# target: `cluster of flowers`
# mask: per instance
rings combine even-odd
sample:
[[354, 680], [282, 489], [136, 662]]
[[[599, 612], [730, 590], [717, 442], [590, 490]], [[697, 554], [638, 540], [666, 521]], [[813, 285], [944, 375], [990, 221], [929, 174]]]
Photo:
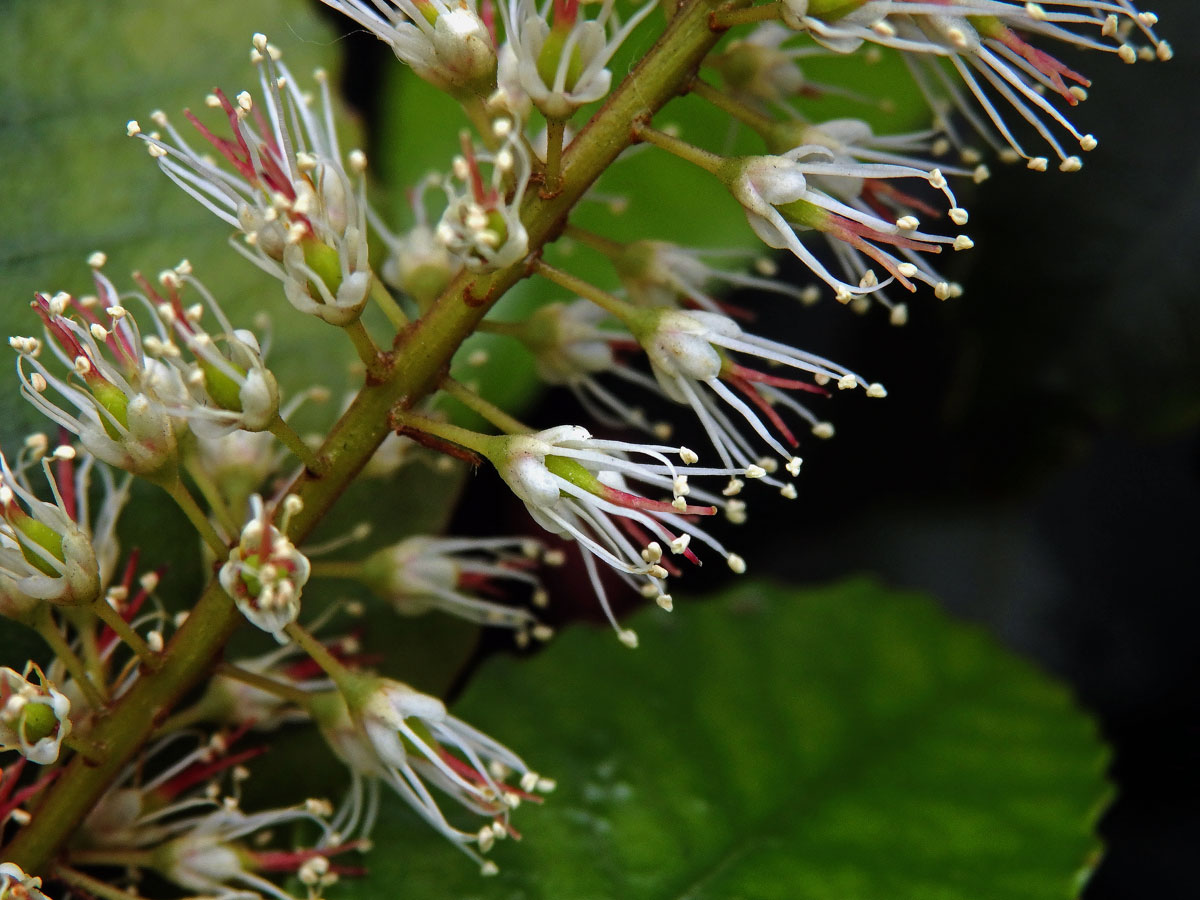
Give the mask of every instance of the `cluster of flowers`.
[[[412, 226], [392, 231], [366, 197], [366, 155], [341, 151], [328, 76], [316, 72], [317, 98], [303, 89], [263, 34], [251, 40], [259, 94], [214, 92], [205, 101], [221, 125], [188, 112], [182, 131], [161, 110], [126, 126], [173, 182], [232, 229], [235, 250], [281, 284], [290, 306], [347, 332], [369, 372], [381, 356], [360, 317], [373, 299], [397, 331], [431, 310], [453, 283], [519, 267], [559, 286], [569, 295], [518, 322], [483, 322], [481, 328], [523, 344], [546, 384], [567, 386], [604, 428], [648, 432], [654, 442], [598, 438], [580, 424], [531, 429], [449, 378], [439, 388], [498, 427], [491, 435], [453, 425], [433, 404], [392, 410], [392, 433], [367, 474], [390, 474], [425, 445], [489, 461], [543, 530], [574, 544], [605, 614], [624, 645], [639, 643], [610, 607], [604, 570], [671, 611], [667, 579], [709, 552], [740, 574], [747, 563], [698, 522], [721, 512], [734, 525], [746, 520], [745, 485], [757, 481], [795, 499], [801, 421], [816, 439], [833, 437], [833, 425], [796, 397], [857, 390], [880, 399], [887, 390], [844, 366], [742, 328], [715, 293], [716, 285], [762, 289], [810, 303], [826, 292], [860, 312], [878, 300], [901, 325], [908, 311], [886, 293], [925, 286], [943, 301], [962, 292], [928, 261], [944, 249], [969, 250], [969, 236], [923, 229], [919, 216], [968, 223], [949, 180], [988, 176], [960, 122], [1008, 156], [1045, 171], [1048, 159], [1028, 153], [999, 109], [1005, 104], [1054, 151], [1064, 172], [1081, 168], [1053, 130], [1094, 149], [1059, 108], [1085, 100], [1088, 80], [1033, 43], [1048, 40], [1115, 52], [1126, 62], [1172, 55], [1154, 33], [1155, 17], [1122, 0], [1023, 3], [989, 0], [789, 0], [712, 13], [712, 28], [751, 27], [706, 60], [721, 86], [696, 78], [692, 90], [756, 132], [767, 153], [725, 158], [640, 121], [629, 124], [638, 140], [687, 160], [723, 183], [764, 245], [794, 253], [822, 284], [801, 289], [775, 280], [768, 262], [753, 275], [727, 269], [729, 255], [647, 239], [624, 243], [565, 224], [565, 234], [609, 258], [622, 289], [610, 294], [540, 260], [523, 217], [535, 201], [562, 191], [564, 150], [578, 112], [610, 94], [614, 54], [659, 4], [648, 1], [621, 18], [614, 0], [505, 0], [498, 9], [469, 0], [324, 0], [387, 43], [414, 72], [454, 98], [476, 126], [444, 173], [412, 190]], [[367, 844], [383, 784], [490, 874], [497, 868], [480, 855], [513, 831], [510, 811], [554, 787], [507, 748], [449, 713], [439, 699], [372, 673], [351, 639], [322, 642], [312, 636], [337, 606], [301, 626], [302, 596], [312, 579], [350, 578], [408, 616], [435, 610], [513, 631], [519, 644], [552, 636], [535, 611], [549, 602], [535, 568], [566, 559], [534, 539], [411, 537], [352, 562], [322, 563], [319, 548], [296, 546], [304, 503], [288, 486], [325, 463], [289, 423], [298, 405], [322, 392], [310, 387], [286, 401], [266, 359], [270, 341], [234, 324], [185, 262], [121, 293], [91, 256], [95, 295], [36, 294], [43, 335], [12, 337], [22, 395], [63, 431], [56, 447], [42, 434], [28, 438], [14, 467], [0, 454], [0, 613], [39, 631], [56, 655], [52, 666], [0, 669], [0, 748], [22, 754], [0, 779], [0, 829], [27, 824], [25, 806], [59, 775], [65, 751], [96, 752], [88, 737], [108, 707], [156, 669], [188, 610], [169, 609], [156, 594], [160, 572], [141, 572], [136, 551], [118, 571], [117, 521], [135, 475], [163, 488], [191, 520], [210, 553], [219, 584], [248, 620], [281, 645], [265, 656], [223, 665], [193, 706], [176, 712], [91, 810], [57, 871], [116, 864], [155, 871], [188, 892], [289, 897], [266, 873], [296, 872], [313, 898], [347, 868], [329, 859]], [[883, 137], [859, 120], [807, 121], [793, 105], [809, 85], [798, 63], [815, 52], [850, 54], [866, 43], [900, 52], [936, 116], [933, 130]], [[347, 797], [337, 809], [320, 800], [258, 813], [242, 813], [237, 788], [255, 751], [228, 752], [232, 741], [299, 722], [314, 723], [352, 775]], [[626, 390], [692, 410], [718, 462], [706, 467], [624, 394]], [[249, 837], [274, 825], [308, 822], [312, 846], [266, 851]], [[41, 900], [40, 881], [9, 862], [0, 866], [0, 896]], [[446, 196], [435, 224], [426, 203], [431, 188]], [[51, 500], [41, 499], [29, 475], [42, 468]], [[434, 789], [461, 809], [445, 814]]]

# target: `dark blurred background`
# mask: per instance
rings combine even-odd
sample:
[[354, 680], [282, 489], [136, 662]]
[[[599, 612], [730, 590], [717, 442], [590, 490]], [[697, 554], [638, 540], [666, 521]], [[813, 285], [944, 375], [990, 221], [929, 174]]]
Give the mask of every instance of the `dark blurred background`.
[[[1076, 125], [1102, 139], [1078, 175], [1037, 174], [998, 165], [970, 203], [975, 251], [952, 258], [947, 272], [966, 284], [965, 297], [942, 304], [926, 293], [910, 299], [910, 324], [895, 329], [878, 310], [862, 319], [829, 302], [802, 313], [784, 308], [794, 342], [887, 383], [889, 399], [881, 403], [838, 402], [829, 413], [839, 432], [833, 442], [806, 446], [799, 500], [758, 503], [738, 543], [755, 547], [753, 571], [801, 585], [868, 571], [894, 586], [926, 590], [957, 615], [983, 624], [1007, 644], [1070, 683], [1115, 750], [1111, 773], [1119, 792], [1100, 825], [1109, 850], [1085, 895], [1088, 899], [1195, 896], [1194, 873], [1188, 860], [1200, 834], [1195, 769], [1200, 758], [1195, 641], [1200, 579], [1200, 315], [1196, 271], [1200, 234], [1200, 54], [1190, 37], [1200, 33], [1200, 5], [1191, 0], [1162, 0], [1155, 7], [1178, 55], [1169, 65], [1139, 64], [1130, 72], [1113, 57], [1062, 55], [1095, 79], [1090, 99], [1072, 115]], [[350, 98], [370, 116], [387, 51], [361, 33], [346, 40]], [[516, 528], [526, 520], [494, 478], [472, 478], [470, 507], [489, 501]], [[570, 397], [554, 392], [526, 418], [535, 425], [557, 424], [577, 413]], [[786, 260], [781, 277], [809, 281], [807, 270]], [[779, 312], [780, 303], [743, 298], [739, 304]], [[592, 600], [562, 615], [595, 616]], [[776, 333], [769, 311], [754, 328]]]

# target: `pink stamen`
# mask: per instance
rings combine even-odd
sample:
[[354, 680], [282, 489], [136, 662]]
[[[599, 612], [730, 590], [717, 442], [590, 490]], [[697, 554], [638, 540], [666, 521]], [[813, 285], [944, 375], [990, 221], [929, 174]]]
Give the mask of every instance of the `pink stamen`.
[[1084, 87], [1091, 87], [1091, 81], [1070, 68], [1053, 56], [1030, 45], [1010, 29], [1005, 28], [994, 38], [1020, 55], [1035, 68], [1049, 79], [1054, 88], [1070, 106], [1076, 106], [1079, 101], [1072, 93], [1064, 81], [1064, 77]]
[[762, 383], [775, 387], [799, 390], [824, 396], [830, 396], [828, 391], [816, 385], [798, 380], [781, 378], [757, 371], [734, 363], [730, 368], [734, 376], [749, 382]]
[[717, 511], [715, 506], [696, 506], [688, 505], [682, 510], [675, 508], [671, 503], [664, 501], [655, 501], [630, 493], [618, 490], [602, 484], [595, 493], [604, 499], [626, 508], [665, 513], [681, 513], [695, 515], [714, 515]]

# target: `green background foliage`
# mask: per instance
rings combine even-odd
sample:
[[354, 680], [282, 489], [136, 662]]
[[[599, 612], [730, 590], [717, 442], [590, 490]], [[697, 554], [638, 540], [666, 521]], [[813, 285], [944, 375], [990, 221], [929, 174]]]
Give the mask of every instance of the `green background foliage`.
[[860, 580], [804, 591], [753, 583], [702, 604], [678, 603], [675, 613], [647, 610], [631, 621], [642, 637], [639, 650], [626, 650], [606, 629], [572, 629], [533, 660], [492, 659], [452, 711], [520, 751], [531, 766], [559, 782], [540, 809], [523, 804], [512, 817], [524, 840], [500, 843], [491, 853], [502, 869], [497, 879], [481, 880], [474, 866], [397, 802], [386, 803], [367, 862], [370, 878], [338, 885], [345, 900], [401, 895], [408, 898], [695, 900], [949, 900], [1062, 898], [1072, 896], [1099, 855], [1091, 827], [1107, 792], [1101, 773], [1107, 758], [1090, 723], [1060, 685], [1000, 648], [981, 632], [952, 622], [927, 599]]

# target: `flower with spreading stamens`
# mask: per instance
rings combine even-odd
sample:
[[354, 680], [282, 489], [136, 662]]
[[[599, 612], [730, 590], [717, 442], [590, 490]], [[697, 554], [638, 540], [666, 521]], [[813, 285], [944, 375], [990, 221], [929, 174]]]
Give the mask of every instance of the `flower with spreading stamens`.
[[283, 500], [284, 513], [278, 527], [271, 522], [275, 512], [265, 506], [260, 496], [254, 495], [251, 499], [251, 517], [218, 574], [220, 584], [235, 602], [239, 609], [252, 624], [271, 634], [281, 643], [287, 642], [282, 630], [297, 618], [300, 610], [301, 591], [312, 571], [309, 561], [286, 537], [288, 519], [300, 509], [300, 499], [291, 494]]
[[[352, 848], [344, 846], [329, 846], [325, 840], [330, 834], [326, 821], [313, 810], [322, 804], [305, 803], [297, 806], [247, 814], [235, 808], [219, 808], [185, 822], [186, 829], [176, 837], [152, 849], [152, 866], [167, 879], [186, 890], [217, 897], [245, 896], [249, 887], [255, 896], [267, 895], [278, 900], [297, 900], [259, 872], [299, 872], [303, 876], [304, 863], [317, 858], [324, 859]], [[306, 850], [271, 851], [253, 848], [241, 839], [270, 829], [302, 822], [314, 823], [321, 830], [322, 840], [315, 848]]]
[[[117, 520], [128, 497], [129, 479], [118, 485], [109, 470], [88, 455], [76, 466], [76, 453], [71, 446], [60, 446], [47, 456], [42, 453], [36, 462], [42, 469], [53, 496], [53, 502], [42, 501], [33, 492], [24, 472], [35, 460], [23, 460], [15, 473], [0, 452], [0, 569], [23, 595], [59, 605], [85, 605], [94, 602], [111, 578], [119, 550], [115, 532]], [[99, 471], [105, 495], [93, 518], [90, 493], [92, 471]]]
[[610, 90], [613, 73], [606, 67], [625, 39], [658, 4], [653, 0], [644, 3], [623, 25], [616, 19], [615, 0], [602, 0], [594, 19], [581, 16], [582, 0], [545, 0], [538, 6], [536, 0], [502, 0], [500, 8], [517, 78], [524, 91], [548, 120], [564, 121], [580, 107], [603, 98]]
[[542, 550], [539, 542], [518, 538], [444, 538], [414, 536], [377, 551], [362, 563], [361, 580], [403, 616], [419, 615], [435, 609], [484, 625], [506, 627], [525, 632], [541, 633], [535, 616], [527, 610], [484, 598], [503, 594], [502, 582], [523, 583], [533, 590], [536, 599], [544, 593], [538, 578], [530, 572]]
[[[779, 156], [740, 157], [724, 161], [717, 169], [733, 195], [742, 205], [751, 228], [770, 247], [789, 250], [833, 290], [842, 303], [896, 281], [911, 292], [916, 290], [913, 280], [926, 282], [939, 291], [948, 283], [924, 263], [912, 262], [918, 253], [939, 254], [944, 244], [960, 251], [974, 246], [965, 234], [952, 237], [922, 232], [917, 219], [907, 214], [888, 222], [862, 203], [852, 205], [824, 187], [838, 184], [838, 190], [851, 195], [863, 179], [883, 180], [919, 177], [947, 197], [954, 221], [967, 221], [943, 175], [937, 168], [930, 171], [892, 163], [863, 162], [839, 156], [822, 144], [801, 145]], [[847, 246], [843, 261], [854, 262], [856, 253], [877, 263], [886, 271], [886, 281], [881, 282], [872, 270], [866, 268], [856, 286], [835, 277], [802, 243], [797, 232], [811, 229], [825, 233], [832, 240]]]
[[457, 95], [487, 96], [495, 86], [497, 63], [496, 41], [490, 12], [483, 16], [478, 12], [475, 0], [330, 0], [321, 1], [352, 19], [390, 46], [397, 59], [411, 67], [418, 76], [442, 90]]
[[450, 283], [463, 267], [462, 261], [454, 256], [438, 239], [435, 230], [429, 223], [424, 200], [426, 191], [441, 184], [440, 178], [434, 175], [424, 179], [407, 193], [413, 214], [413, 225], [406, 233], [393, 234], [369, 206], [368, 212], [373, 228], [387, 246], [389, 253], [381, 269], [381, 276], [388, 284], [412, 298], [420, 310], [426, 310]]
[[[853, 52], [866, 41], [901, 51], [916, 81], [949, 134], [962, 146], [948, 115], [951, 107], [957, 108], [976, 131], [997, 147], [1005, 145], [1037, 171], [1046, 170], [1047, 158], [1028, 154], [1010, 129], [993, 98], [1011, 106], [1057, 154], [1061, 171], [1076, 171], [1083, 165], [1078, 156], [1067, 154], [1052, 130], [1050, 122], [1069, 133], [1086, 152], [1098, 143], [1092, 135], [1080, 133], [1045, 93], [1057, 94], [1071, 108], [1084, 99], [1091, 81], [1027, 41], [1026, 36], [1060, 41], [1073, 46], [1117, 53], [1127, 64], [1144, 57], [1166, 60], [1173, 56], [1169, 44], [1158, 39], [1153, 30], [1157, 16], [1139, 11], [1127, 0], [1051, 0], [1036, 3], [1007, 0], [784, 0], [782, 18], [787, 25], [810, 34], [816, 41], [837, 52]], [[948, 61], [984, 113], [982, 118], [942, 67], [942, 60]], [[1130, 31], [1136, 27], [1151, 44], [1143, 53], [1128, 40]], [[1097, 38], [1080, 32], [1088, 25], [1100, 32]]]
[[[728, 406], [749, 425], [756, 436], [784, 459], [790, 474], [797, 475], [802, 460], [792, 453], [798, 442], [775, 408], [780, 405], [806, 419], [817, 437], [831, 437], [833, 429], [784, 392], [793, 390], [825, 394], [824, 386], [832, 382], [842, 390], [862, 386], [870, 397], [887, 396], [881, 384], [871, 384], [839, 364], [777, 342], [746, 333], [729, 317], [708, 311], [658, 310], [634, 310], [627, 315], [627, 324], [646, 352], [656, 381], [667, 398], [693, 408], [725, 467], [755, 469], [757, 456], [749, 439], [733, 424], [723, 406]], [[802, 372], [807, 380], [788, 379], [749, 368], [735, 361], [733, 353], [752, 355], [768, 365], [784, 366]], [[780, 487], [785, 496], [795, 497], [794, 488], [767, 477], [766, 482]], [[734, 481], [726, 491], [734, 494], [741, 484]], [[785, 446], [774, 434], [778, 433], [790, 447]]]
[[[85, 449], [102, 461], [135, 474], [154, 476], [169, 473], [177, 461], [176, 425], [166, 405], [187, 402], [187, 390], [174, 371], [144, 353], [136, 322], [119, 307], [107, 308], [108, 325], [104, 325], [92, 310], [98, 298], [75, 299], [63, 292], [52, 296], [38, 293], [32, 306], [44, 323], [47, 343], [33, 337], [12, 337], [8, 343], [18, 354], [17, 368], [22, 394], [40, 413], [79, 437]], [[60, 379], [40, 358], [45, 345], [71, 375]], [[46, 393], [51, 387], [74, 412], [57, 404]], [[95, 272], [102, 294], [107, 279]]]
[[[181, 396], [159, 396], [172, 415], [185, 419], [198, 437], [215, 438], [236, 430], [261, 431], [268, 429], [279, 412], [279, 391], [274, 376], [265, 365], [263, 351], [256, 336], [248, 330], [234, 328], [211, 293], [191, 273], [191, 267], [185, 260], [172, 270], [161, 272], [158, 279], [165, 298], [138, 272], [134, 276], [143, 291], [118, 295], [112, 284], [97, 271], [97, 282], [103, 284], [102, 297], [110, 315], [123, 320], [131, 316], [122, 304], [132, 297], [144, 305], [152, 316], [158, 333], [142, 336], [142, 346], [149, 355], [177, 374], [169, 383], [186, 385], [187, 393]], [[181, 293], [185, 284], [202, 296], [204, 303], [185, 307]], [[213, 336], [201, 323], [205, 306], [212, 312], [221, 330]], [[193, 359], [185, 359], [179, 345], [187, 349]]]
[[[451, 177], [443, 181], [448, 205], [435, 229], [440, 243], [471, 269], [487, 272], [508, 266], [525, 256], [528, 251], [528, 233], [520, 218], [520, 208], [531, 173], [531, 161], [519, 134], [519, 127], [507, 118], [493, 122], [494, 134], [504, 142], [496, 152], [479, 152], [473, 147], [468, 132], [461, 135], [462, 154], [454, 159]], [[490, 179], [485, 179], [482, 168], [485, 164], [490, 167]]]
[[[17, 750], [22, 756], [39, 765], [48, 765], [57, 761], [63, 740], [70, 734], [72, 727], [70, 718], [71, 706], [70, 700], [53, 685], [36, 664], [28, 662], [22, 674], [8, 667], [0, 668], [0, 751]], [[36, 684], [30, 680], [31, 673], [36, 675], [38, 680]]]
[[145, 132], [135, 120], [128, 123], [126, 132], [143, 140], [162, 171], [194, 199], [240, 232], [244, 239], [231, 245], [250, 261], [283, 283], [285, 294], [295, 308], [339, 326], [356, 321], [368, 297], [372, 278], [368, 257], [365, 188], [366, 156], [356, 149], [343, 160], [333, 120], [333, 103], [325, 71], [316, 72], [323, 110], [318, 115], [281, 59], [279, 51], [260, 34], [254, 36], [253, 62], [259, 67], [263, 111], [246, 91], [232, 101], [218, 88], [205, 103], [224, 112], [233, 137], [219, 137], [188, 110], [184, 115], [233, 170], [222, 168], [207, 154], [195, 150], [160, 110], [152, 113], [152, 121], [167, 134]]
[[[739, 574], [746, 568], [743, 560], [690, 520], [694, 516], [714, 515], [716, 506], [688, 504], [689, 476], [760, 475], [762, 470], [692, 468], [696, 454], [684, 448], [595, 439], [581, 426], [561, 426], [535, 433], [484, 438], [471, 447], [488, 458], [540, 527], [579, 544], [583, 561], [606, 617], [624, 643], [636, 647], [636, 634], [617, 623], [594, 561], [604, 562], [633, 587], [668, 608], [671, 601], [662, 583], [670, 571], [664, 563], [663, 546], [699, 565], [699, 559], [688, 545], [693, 539], [705, 544], [725, 558], [730, 568]], [[672, 495], [672, 500], [656, 500], [637, 494], [628, 481]], [[681, 472], [666, 455], [678, 454], [690, 468]]]
[[[312, 703], [313, 715], [333, 750], [348, 765], [356, 781], [352, 793], [361, 795], [363, 779], [381, 780], [407, 802], [426, 822], [480, 865], [482, 874], [494, 875], [499, 869], [480, 855], [490, 848], [497, 836], [519, 836], [509, 823], [510, 812], [523, 800], [537, 800], [536, 794], [553, 790], [553, 781], [538, 776], [511, 750], [448, 712], [440, 700], [394, 680], [354, 674], [355, 686], [351, 691], [317, 696]], [[444, 814], [429, 787], [442, 792], [468, 812], [489, 819], [478, 831], [466, 831], [454, 825]], [[505, 783], [515, 773], [520, 786]]]

